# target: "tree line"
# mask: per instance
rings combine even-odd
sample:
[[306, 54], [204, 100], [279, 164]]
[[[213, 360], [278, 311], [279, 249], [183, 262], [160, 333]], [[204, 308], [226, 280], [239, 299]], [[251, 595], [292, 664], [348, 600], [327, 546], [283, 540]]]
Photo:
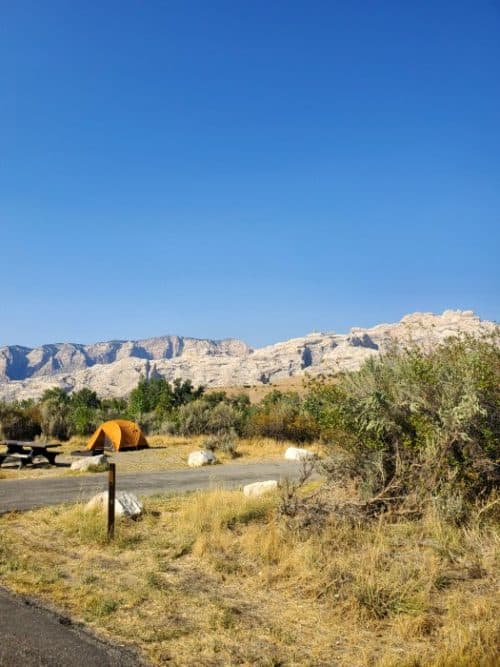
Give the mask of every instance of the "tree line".
[[190, 380], [176, 379], [171, 383], [161, 376], [149, 379], [142, 378], [127, 398], [101, 398], [93, 391], [87, 388], [69, 393], [58, 387], [46, 390], [38, 401], [31, 399], [0, 404], [0, 436], [6, 439], [32, 439], [38, 437], [66, 440], [73, 436], [89, 436], [103, 421], [121, 418], [136, 421], [146, 434], [211, 435], [230, 433], [235, 437], [252, 436], [262, 436], [304, 442], [313, 440], [319, 436], [319, 430], [316, 422], [306, 410], [304, 401], [297, 392], [284, 392], [274, 389], [256, 405], [252, 405], [247, 394], [243, 393], [232, 396], [223, 391], [207, 392], [203, 386], [194, 387]]
[[440, 499], [457, 517], [467, 504], [498, 490], [500, 479], [500, 347], [498, 332], [489, 338], [459, 337], [449, 339], [430, 352], [417, 346], [395, 347], [380, 356], [370, 358], [359, 371], [342, 373], [332, 377], [307, 380], [304, 394], [273, 389], [257, 404], [251, 404], [247, 394], [228, 395], [225, 391], [208, 392], [202, 387], [194, 387], [190, 381], [177, 379], [172, 383], [161, 377], [142, 379], [126, 399], [104, 399], [88, 388], [68, 394], [59, 388], [47, 390], [40, 399], [0, 404], [0, 436], [6, 439], [30, 439], [40, 436], [64, 440], [74, 435], [89, 435], [102, 421], [115, 418], [127, 418], [137, 421], [146, 432], [225, 437], [262, 436], [304, 443], [319, 439], [330, 454], [323, 462], [323, 471], [330, 480], [351, 479], [365, 493], [369, 507], [388, 509], [412, 498], [416, 507], [424, 498]]

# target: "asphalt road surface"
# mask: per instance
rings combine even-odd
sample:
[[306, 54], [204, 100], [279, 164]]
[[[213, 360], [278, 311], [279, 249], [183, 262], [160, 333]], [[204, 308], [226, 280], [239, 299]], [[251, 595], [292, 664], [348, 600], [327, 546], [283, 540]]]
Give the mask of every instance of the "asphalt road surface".
[[[0, 667], [135, 667], [145, 664], [137, 653], [131, 649], [104, 642], [70, 620], [40, 606], [34, 601], [24, 597], [16, 597], [0, 587]], [[117, 491], [126, 490], [141, 495], [175, 493], [222, 486], [227, 487], [237, 487], [250, 482], [269, 479], [295, 478], [299, 474], [300, 464], [282, 461], [251, 464], [231, 464], [188, 470], [127, 474], [121, 475], [117, 472]], [[105, 473], [76, 477], [0, 480], [0, 513], [16, 510], [21, 511], [59, 503], [83, 501], [107, 487], [107, 477]]]
[[[300, 465], [295, 462], [277, 461], [273, 462], [246, 464], [226, 464], [187, 470], [120, 474], [119, 467], [116, 473], [117, 491], [128, 491], [139, 495], [148, 495], [177, 493], [222, 486], [227, 487], [237, 487], [252, 482], [273, 479], [294, 478], [299, 475]], [[85, 501], [97, 493], [107, 489], [107, 473], [96, 473], [83, 476], [52, 477], [32, 479], [0, 480], [0, 514], [11, 511], [23, 511], [39, 507], [69, 502]]]
[[0, 587], [0, 667], [137, 667], [145, 664], [134, 650], [104, 642], [68, 619], [58, 614], [38, 606], [35, 602], [27, 598], [15, 597]]

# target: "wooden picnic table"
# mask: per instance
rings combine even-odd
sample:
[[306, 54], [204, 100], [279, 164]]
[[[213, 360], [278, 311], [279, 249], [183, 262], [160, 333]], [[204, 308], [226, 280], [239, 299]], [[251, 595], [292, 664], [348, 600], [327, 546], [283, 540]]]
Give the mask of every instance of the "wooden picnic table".
[[29, 442], [13, 440], [4, 440], [1, 444], [5, 445], [8, 449], [4, 452], [0, 453], [0, 465], [7, 459], [17, 460], [21, 467], [29, 463], [33, 463], [34, 456], [44, 456], [51, 465], [55, 465], [55, 460], [58, 452], [48, 450], [51, 448], [61, 447], [59, 443], [49, 443]]

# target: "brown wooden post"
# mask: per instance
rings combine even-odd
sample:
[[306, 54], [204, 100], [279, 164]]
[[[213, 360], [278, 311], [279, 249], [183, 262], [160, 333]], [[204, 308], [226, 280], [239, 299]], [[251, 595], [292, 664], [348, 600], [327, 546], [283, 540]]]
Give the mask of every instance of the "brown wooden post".
[[114, 536], [115, 518], [115, 499], [116, 477], [116, 467], [115, 463], [110, 463], [108, 478], [108, 538], [112, 540]]

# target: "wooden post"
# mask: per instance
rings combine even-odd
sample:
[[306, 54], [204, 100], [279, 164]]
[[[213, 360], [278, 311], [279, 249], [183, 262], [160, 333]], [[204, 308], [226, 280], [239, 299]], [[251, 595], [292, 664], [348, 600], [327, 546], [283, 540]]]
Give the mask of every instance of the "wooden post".
[[108, 478], [108, 539], [113, 539], [114, 535], [115, 519], [115, 499], [116, 477], [116, 467], [115, 463], [110, 463]]

